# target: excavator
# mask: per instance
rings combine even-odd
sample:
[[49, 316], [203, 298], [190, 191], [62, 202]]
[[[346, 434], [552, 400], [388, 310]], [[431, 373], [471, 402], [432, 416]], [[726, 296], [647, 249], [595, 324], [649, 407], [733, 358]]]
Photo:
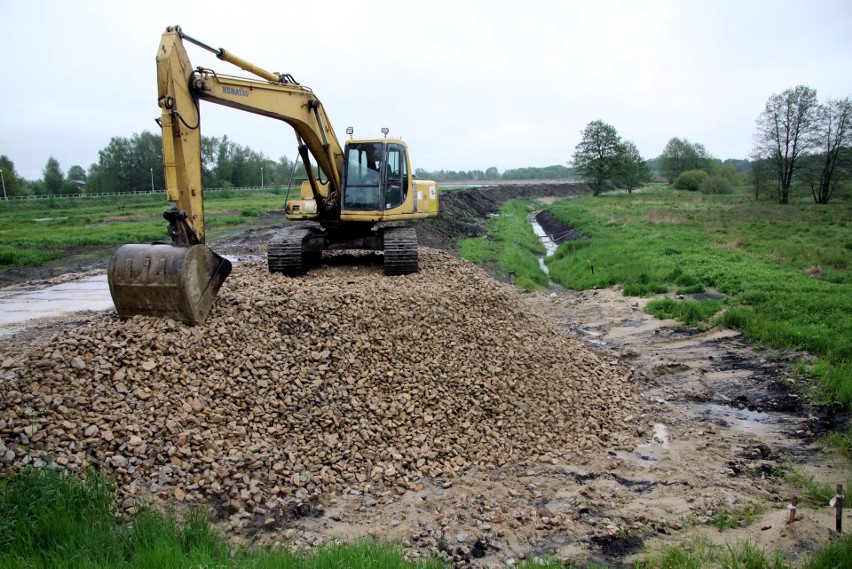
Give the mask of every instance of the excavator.
[[[171, 243], [123, 244], [112, 253], [108, 265], [108, 283], [118, 315], [123, 318], [137, 315], [172, 318], [193, 326], [204, 322], [219, 290], [231, 270], [231, 262], [211, 250], [205, 243], [200, 116], [200, 101], [207, 101], [286, 122], [295, 131], [299, 155], [308, 177], [301, 185], [298, 198], [285, 201], [286, 222], [269, 242], [267, 260], [269, 271], [298, 276], [320, 261], [323, 251], [355, 249], [383, 251], [385, 275], [403, 275], [418, 271], [417, 237], [410, 221], [438, 215], [437, 183], [414, 178], [405, 141], [388, 137], [388, 129], [382, 128], [382, 138], [352, 139], [353, 129], [347, 128], [348, 139], [342, 149], [323, 106], [315, 93], [288, 74], [269, 72], [221, 48], [216, 49], [183, 33], [177, 25], [163, 32], [156, 59], [162, 142], [166, 197], [172, 207], [164, 213]], [[185, 41], [215, 54], [218, 58], [254, 75], [250, 78], [229, 76], [204, 67], [192, 68], [185, 46]]]

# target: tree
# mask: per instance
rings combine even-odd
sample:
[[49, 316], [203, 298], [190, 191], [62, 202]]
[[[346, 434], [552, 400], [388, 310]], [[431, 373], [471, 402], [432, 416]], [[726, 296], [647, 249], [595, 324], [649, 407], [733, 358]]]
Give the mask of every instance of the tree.
[[621, 151], [621, 161], [618, 178], [626, 187], [628, 193], [632, 193], [632, 190], [641, 184], [651, 179], [651, 173], [635, 144], [631, 141], [626, 141], [622, 144]]
[[769, 97], [762, 112], [756, 122], [754, 157], [769, 159], [773, 166], [778, 183], [777, 199], [780, 204], [788, 204], [790, 190], [794, 175], [800, 166], [799, 159], [810, 145], [812, 134], [818, 118], [817, 94], [814, 89], [801, 85]]
[[838, 160], [841, 155], [841, 150], [851, 142], [850, 129], [852, 125], [852, 100], [848, 97], [841, 100], [830, 100], [819, 107], [814, 141], [814, 145], [818, 152], [816, 157], [819, 165], [818, 170], [818, 177], [810, 185], [814, 201], [819, 204], [825, 204], [829, 202], [839, 180], [845, 177], [844, 165]]
[[64, 193], [80, 193], [86, 184], [86, 178], [87, 178], [85, 170], [80, 165], [72, 165], [68, 170], [66, 174]]
[[684, 171], [700, 169], [706, 170], [709, 166], [710, 156], [703, 144], [697, 143], [692, 143], [688, 140], [675, 137], [670, 139], [659, 158], [661, 176], [667, 178], [672, 184]]
[[95, 192], [146, 192], [151, 190], [151, 178], [154, 177], [156, 187], [164, 187], [164, 176], [162, 166], [162, 146], [160, 136], [146, 131], [133, 134], [131, 138], [113, 137], [105, 149], [99, 151], [99, 160], [97, 164], [90, 167], [87, 182], [89, 189]]
[[2, 177], [3, 185], [0, 189], [1, 192], [4, 187], [5, 189], [5, 194], [7, 197], [21, 195], [23, 191], [22, 185], [15, 171], [14, 163], [5, 155], [0, 155], [0, 171], [2, 171]]
[[620, 171], [623, 148], [621, 139], [614, 127], [600, 120], [596, 120], [589, 123], [582, 132], [582, 138], [576, 147], [573, 157], [573, 165], [580, 176], [591, 179], [593, 193], [596, 197], [603, 191], [607, 184], [616, 179]]
[[43, 170], [43, 181], [47, 192], [51, 194], [58, 194], [62, 193], [64, 187], [65, 177], [62, 171], [59, 163], [52, 155], [48, 160], [44, 169]]
[[692, 191], [698, 191], [701, 185], [708, 177], [708, 175], [706, 171], [699, 169], [695, 169], [691, 170], [688, 170], [680, 174], [674, 182], [675, 188]]
[[726, 177], [714, 174], [707, 177], [700, 183], [698, 190], [705, 194], [730, 194], [733, 189], [731, 182]]
[[761, 190], [767, 189], [771, 181], [773, 170], [772, 165], [768, 159], [759, 159], [752, 162], [748, 177], [754, 189], [754, 198], [758, 201]]

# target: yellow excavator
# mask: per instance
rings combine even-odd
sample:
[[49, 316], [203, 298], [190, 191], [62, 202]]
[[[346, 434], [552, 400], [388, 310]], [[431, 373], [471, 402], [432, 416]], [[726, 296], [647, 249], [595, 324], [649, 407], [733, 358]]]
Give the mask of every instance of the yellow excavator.
[[[402, 275], [418, 271], [417, 237], [409, 221], [438, 215], [437, 184], [433, 181], [415, 180], [404, 141], [387, 137], [388, 129], [382, 129], [383, 138], [347, 141], [342, 149], [322, 104], [311, 89], [296, 82], [292, 75], [268, 72], [223, 49], [216, 49], [184, 34], [179, 26], [166, 28], [156, 57], [166, 194], [172, 208], [164, 213], [172, 243], [123, 244], [113, 252], [108, 265], [109, 290], [120, 318], [138, 315], [175, 318], [193, 326], [203, 322], [231, 268], [231, 263], [205, 245], [201, 153], [200, 100], [210, 102], [284, 121], [295, 130], [300, 158], [308, 175], [301, 185], [299, 198], [286, 201], [285, 213], [287, 221], [268, 245], [268, 269], [273, 272], [299, 276], [319, 260], [324, 250], [361, 249], [383, 251], [385, 275]], [[235, 78], [204, 67], [193, 68], [183, 43], [187, 41], [260, 78]]]

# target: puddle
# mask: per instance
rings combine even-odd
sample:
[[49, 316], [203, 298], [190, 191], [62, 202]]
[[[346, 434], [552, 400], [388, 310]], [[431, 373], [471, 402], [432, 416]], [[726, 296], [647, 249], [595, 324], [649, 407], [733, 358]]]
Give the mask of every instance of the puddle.
[[105, 310], [113, 307], [106, 274], [91, 277], [47, 287], [23, 287], [12, 290], [0, 291], [0, 326], [6, 327], [39, 318], [53, 317], [74, 312], [94, 310]]
[[68, 217], [46, 217], [44, 218], [36, 218], [32, 220], [35, 222], [42, 222], [59, 221], [63, 221], [68, 219]]
[[594, 337], [598, 337], [603, 335], [604, 334], [600, 331], [592, 329], [584, 328], [580, 328], [578, 329], [581, 333]]
[[668, 448], [670, 439], [669, 434], [667, 427], [664, 424], [658, 423], [653, 426], [654, 433], [653, 438], [654, 441], [659, 443], [664, 448]]
[[768, 433], [773, 430], [769, 426], [773, 421], [773, 417], [770, 413], [750, 410], [746, 408], [740, 409], [720, 404], [708, 403], [697, 403], [693, 407], [701, 421], [709, 422], [724, 427], [743, 432], [754, 434]]
[[[56, 317], [76, 312], [108, 310], [114, 307], [110, 293], [106, 273], [47, 287], [31, 286], [16, 287], [6, 290], [0, 290], [0, 337], [11, 335], [21, 330], [20, 325], [32, 320]], [[226, 257], [234, 264], [257, 260], [260, 256], [250, 255], [241, 255], [234, 257]]]

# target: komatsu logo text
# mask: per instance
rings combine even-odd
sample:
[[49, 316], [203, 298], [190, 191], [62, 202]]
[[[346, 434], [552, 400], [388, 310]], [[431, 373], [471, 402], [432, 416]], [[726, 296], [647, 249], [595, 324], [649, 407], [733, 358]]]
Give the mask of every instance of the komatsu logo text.
[[223, 86], [223, 94], [227, 95], [231, 95], [243, 97], [249, 97], [250, 92], [246, 89], [240, 88], [234, 88], [227, 86]]

